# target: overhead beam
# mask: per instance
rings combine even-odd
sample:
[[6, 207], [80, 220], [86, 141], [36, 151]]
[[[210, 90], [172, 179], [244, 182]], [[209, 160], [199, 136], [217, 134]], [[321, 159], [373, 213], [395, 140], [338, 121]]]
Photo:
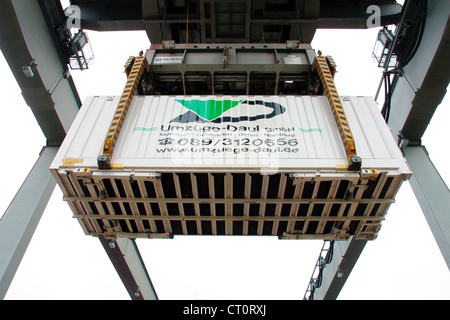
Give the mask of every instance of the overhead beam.
[[[306, 43], [311, 42], [317, 28], [367, 28], [367, 19], [371, 16], [367, 12], [368, 3], [364, 0], [355, 1], [321, 0], [306, 0], [284, 1], [278, 4], [273, 1], [231, 0], [198, 0], [196, 10], [190, 10], [189, 23], [198, 25], [200, 29], [192, 28], [193, 37], [202, 42], [219, 42], [218, 39], [230, 39], [226, 42], [247, 42], [259, 43], [261, 39], [261, 24], [266, 28], [268, 24], [276, 27], [290, 29], [288, 36]], [[95, 0], [72, 0], [71, 4], [81, 7], [81, 28], [102, 31], [146, 30], [151, 43], [159, 43], [163, 40], [174, 40], [179, 43], [185, 43], [183, 35], [187, 19], [186, 1], [175, 2], [131, 0], [123, 1]], [[400, 15], [401, 7], [393, 0], [372, 0], [369, 5], [377, 5], [381, 10], [380, 24], [385, 25], [397, 23]], [[243, 26], [241, 34], [236, 30], [237, 25]], [[272, 37], [272, 42], [278, 40], [280, 35]], [[209, 37], [206, 37], [206, 28], [208, 28]], [[222, 10], [228, 6], [233, 9]], [[275, 34], [272, 27], [270, 34]], [[233, 14], [233, 20], [228, 19]], [[243, 8], [242, 12], [236, 8]], [[232, 30], [231, 34], [225, 30]], [[175, 34], [170, 33], [172, 28]], [[178, 25], [173, 28], [173, 24]], [[164, 38], [160, 37], [164, 33]]]
[[0, 299], [4, 298], [7, 292], [36, 228], [40, 220], [56, 184], [54, 179], [49, 170], [50, 165], [56, 154], [58, 147], [44, 147], [37, 161], [6, 211], [0, 221]]
[[[142, 24], [144, 28], [147, 31], [147, 35], [151, 43], [160, 43], [164, 40], [163, 37], [163, 32], [168, 35], [171, 34], [171, 31], [164, 20], [160, 20], [160, 17], [158, 1], [142, 1]], [[153, 21], [159, 21], [158, 23], [150, 23]], [[167, 10], [164, 6], [163, 10]]]
[[360, 29], [364, 29], [368, 28], [367, 21], [371, 14], [367, 13], [368, 5], [376, 5], [380, 10], [380, 26], [397, 24], [400, 17], [402, 6], [392, 1], [391, 3], [387, 3], [387, 1], [363, 1], [359, 2], [355, 1], [353, 4], [349, 4], [348, 1], [343, 2], [331, 0], [320, 0], [320, 13], [318, 21], [318, 28]]
[[149, 276], [136, 244], [134, 240], [123, 238], [114, 239], [112, 240], [106, 239], [102, 236], [98, 236], [100, 241], [116, 270], [130, 296], [134, 300], [158, 300], [158, 297]]

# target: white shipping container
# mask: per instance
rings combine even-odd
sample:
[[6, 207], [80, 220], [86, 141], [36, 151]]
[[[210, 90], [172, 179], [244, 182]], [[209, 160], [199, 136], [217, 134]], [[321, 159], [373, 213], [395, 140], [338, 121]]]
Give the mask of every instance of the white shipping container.
[[168, 237], [179, 234], [212, 235], [277, 235], [284, 238], [331, 239], [346, 239], [352, 235], [360, 239], [375, 239], [382, 221], [402, 183], [411, 173], [373, 99], [369, 97], [342, 97], [343, 106], [355, 141], [357, 154], [362, 160], [361, 171], [347, 171], [348, 160], [336, 124], [326, 97], [322, 96], [134, 96], [111, 158], [111, 170], [98, 170], [97, 158], [102, 152], [105, 139], [120, 97], [89, 97], [77, 116], [51, 167], [65, 198], [86, 234], [110, 237]]

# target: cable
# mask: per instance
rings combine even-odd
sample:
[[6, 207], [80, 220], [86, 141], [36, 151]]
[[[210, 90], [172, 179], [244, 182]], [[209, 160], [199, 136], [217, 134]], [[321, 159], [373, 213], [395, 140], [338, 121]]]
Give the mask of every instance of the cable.
[[[316, 277], [312, 276], [303, 300], [313, 300], [314, 296], [314, 293], [316, 289], [321, 287], [322, 282], [323, 278], [323, 270], [327, 264], [331, 263], [333, 258], [334, 248], [334, 240], [329, 240], [325, 240], [314, 270], [313, 275], [318, 267], [318, 273]], [[325, 250], [325, 243], [328, 241], [330, 243], [325, 257], [322, 256], [322, 254]], [[307, 297], [308, 290], [311, 294]]]
[[384, 90], [385, 95], [385, 99], [381, 113], [387, 124], [387, 103], [388, 95], [387, 82], [388, 80], [386, 79], [387, 75], [386, 73], [383, 73]]
[[331, 240], [330, 243], [330, 245], [325, 259], [326, 263], [327, 264], [328, 264], [332, 261], [334, 250], [334, 240]]
[[[407, 65], [411, 61], [418, 49], [420, 45], [423, 35], [425, 27], [426, 21], [426, 17], [428, 1], [424, 0], [425, 1], [415, 1], [415, 4], [420, 3], [418, 4], [423, 6], [420, 9], [418, 14], [414, 15], [412, 21], [419, 21], [410, 27], [410, 31], [412, 28], [412, 26], [419, 26], [414, 29], [418, 29], [417, 35], [416, 35], [414, 44], [411, 48], [407, 47], [402, 49], [403, 52], [409, 53], [407, 57], [403, 57], [400, 59], [398, 67], [400, 69]], [[416, 30], [412, 29], [411, 34]]]
[[262, 42], [265, 43], [265, 36], [264, 27], [262, 23], [261, 22], [261, 26], [262, 38]]
[[[428, 2], [427, 0], [422, 1], [418, 0], [408, 0], [417, 8], [413, 16], [410, 20], [412, 23], [409, 27], [405, 36], [397, 41], [397, 37], [400, 33], [402, 28], [404, 28], [404, 17], [403, 17], [401, 22], [396, 31], [395, 43], [392, 44], [392, 53], [396, 48], [398, 59], [395, 66], [391, 70], [387, 70], [390, 61], [386, 61], [386, 65], [382, 79], [385, 83], [385, 100], [381, 112], [387, 124], [388, 123], [391, 107], [391, 102], [392, 94], [402, 70], [412, 59], [415, 55], [420, 45], [423, 36], [426, 23], [426, 18]], [[394, 77], [391, 82], [391, 74], [393, 73]], [[404, 16], [405, 16], [406, 12], [405, 10]]]
[[295, 2], [296, 8], [296, 15], [299, 22], [298, 23], [298, 40], [301, 42], [305, 41], [305, 39], [302, 26], [301, 25], [301, 18], [298, 6], [298, 2], [297, 1]]
[[188, 42], [188, 33], [189, 17], [189, 3], [190, 1], [188, 0], [187, 3], [187, 12], [186, 27], [186, 45]]
[[[385, 99], [381, 113], [386, 122], [387, 123], [389, 119], [391, 108], [391, 101], [393, 89], [394, 89], [399, 77], [399, 71], [391, 72], [393, 71], [387, 71], [383, 73], [383, 74], [385, 86]], [[391, 74], [394, 74], [394, 77], [391, 82]]]
[[167, 7], [166, 5], [164, 9], [163, 24], [162, 22], [160, 33], [161, 41], [165, 40], [165, 36], [166, 20]]

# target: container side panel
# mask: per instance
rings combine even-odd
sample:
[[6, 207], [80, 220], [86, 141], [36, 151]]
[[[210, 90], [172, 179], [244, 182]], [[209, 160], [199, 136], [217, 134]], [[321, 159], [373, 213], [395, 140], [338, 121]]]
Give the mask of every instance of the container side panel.
[[363, 159], [393, 159], [394, 157], [390, 149], [389, 142], [390, 144], [393, 137], [385, 136], [383, 131], [379, 130], [378, 118], [374, 118], [372, 107], [363, 97], [351, 97], [349, 101], [344, 101], [344, 109], [352, 128], [352, 132], [354, 133], [357, 153]]
[[165, 238], [176, 235], [268, 235], [299, 239], [347, 239], [351, 236], [367, 240], [375, 239], [389, 207], [403, 182], [411, 173], [372, 97], [351, 97], [342, 100], [354, 136], [357, 150], [363, 161], [362, 171], [349, 171], [342, 167], [349, 163], [326, 96], [134, 96], [110, 161], [115, 165], [109, 170], [98, 170], [97, 157], [101, 153], [107, 132], [119, 101], [117, 97], [92, 97], [88, 99], [75, 120], [51, 167], [66, 200], [85, 233], [94, 236], [138, 238], [157, 237]]

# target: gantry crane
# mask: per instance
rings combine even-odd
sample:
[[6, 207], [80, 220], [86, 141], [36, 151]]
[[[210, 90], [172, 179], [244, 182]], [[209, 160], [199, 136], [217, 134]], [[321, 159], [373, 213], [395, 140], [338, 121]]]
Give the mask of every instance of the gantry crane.
[[[81, 105], [68, 65], [74, 61], [83, 69], [87, 58], [80, 51], [86, 38], [82, 31], [73, 38], [64, 26], [67, 19], [58, 1], [44, 0], [25, 4], [21, 1], [9, 0], [0, 3], [0, 45], [27, 103], [35, 115], [47, 139], [47, 143], [42, 152], [37, 163], [0, 222], [1, 249], [4, 253], [0, 268], [0, 296], [4, 297], [43, 211], [55, 184], [47, 169]], [[403, 8], [394, 1], [372, 1], [381, 8], [381, 25], [397, 24], [397, 29], [391, 40], [384, 43], [383, 67], [389, 66], [389, 58], [396, 56], [403, 63], [391, 70], [385, 68], [384, 78], [387, 84], [388, 103], [384, 111], [390, 126], [414, 172], [411, 183], [448, 265], [450, 264], [449, 227], [445, 214], [449, 204], [448, 189], [429, 159], [420, 139], [434, 111], [444, 96], [448, 81], [448, 66], [445, 62], [448, 50], [448, 23], [449, 3], [445, 1], [418, 1], [407, 0]], [[74, 1], [70, 3], [79, 7], [82, 28], [97, 30], [124, 30], [137, 29], [146, 30], [153, 45], [170, 39], [178, 43], [190, 41], [186, 46], [221, 43], [258, 43], [263, 38], [266, 46], [297, 38], [302, 43], [310, 43], [316, 28], [366, 28], [367, 13], [365, 6], [351, 7], [344, 1], [288, 1], [278, 8], [276, 3], [261, 1], [174, 1], [158, 7], [158, 2], [139, 1], [117, 1], [112, 5], [107, 1]], [[128, 239], [108, 240], [100, 237], [101, 242], [133, 299], [157, 298], [134, 241]], [[310, 72], [311, 79], [318, 74], [321, 88], [328, 97], [348, 157], [350, 170], [356, 169], [362, 164], [355, 151], [351, 131], [346, 122], [345, 116], [341, 119], [341, 103], [332, 80], [335, 66], [331, 58], [318, 55]], [[364, 246], [366, 241], [351, 239], [339, 244], [345, 254], [321, 273], [322, 282], [321, 293], [315, 288], [314, 298], [336, 298]], [[126, 112], [140, 78], [149, 67], [141, 55], [129, 60], [126, 65], [128, 81], [113, 123], [99, 159], [99, 166], [106, 169], [110, 167], [109, 161]], [[222, 22], [233, 16], [243, 18], [232, 27]], [[223, 64], [227, 64], [233, 52], [223, 47]], [[56, 88], [48, 88], [52, 78], [60, 79]], [[186, 76], [182, 80], [184, 91], [190, 79]], [[328, 256], [319, 261], [318, 267], [329, 261]], [[29, 189], [38, 191], [35, 197], [29, 197]], [[88, 8], [99, 15], [84, 15]], [[155, 85], [164, 80], [155, 77]], [[390, 75], [395, 75], [395, 83], [391, 82]], [[293, 79], [301, 86], [303, 80]], [[33, 41], [33, 37], [39, 37], [39, 42]], [[134, 249], [125, 253], [125, 247]], [[14, 219], [20, 214], [22, 221]], [[246, 80], [266, 81], [255, 78]], [[281, 11], [286, 15], [276, 16]]]

